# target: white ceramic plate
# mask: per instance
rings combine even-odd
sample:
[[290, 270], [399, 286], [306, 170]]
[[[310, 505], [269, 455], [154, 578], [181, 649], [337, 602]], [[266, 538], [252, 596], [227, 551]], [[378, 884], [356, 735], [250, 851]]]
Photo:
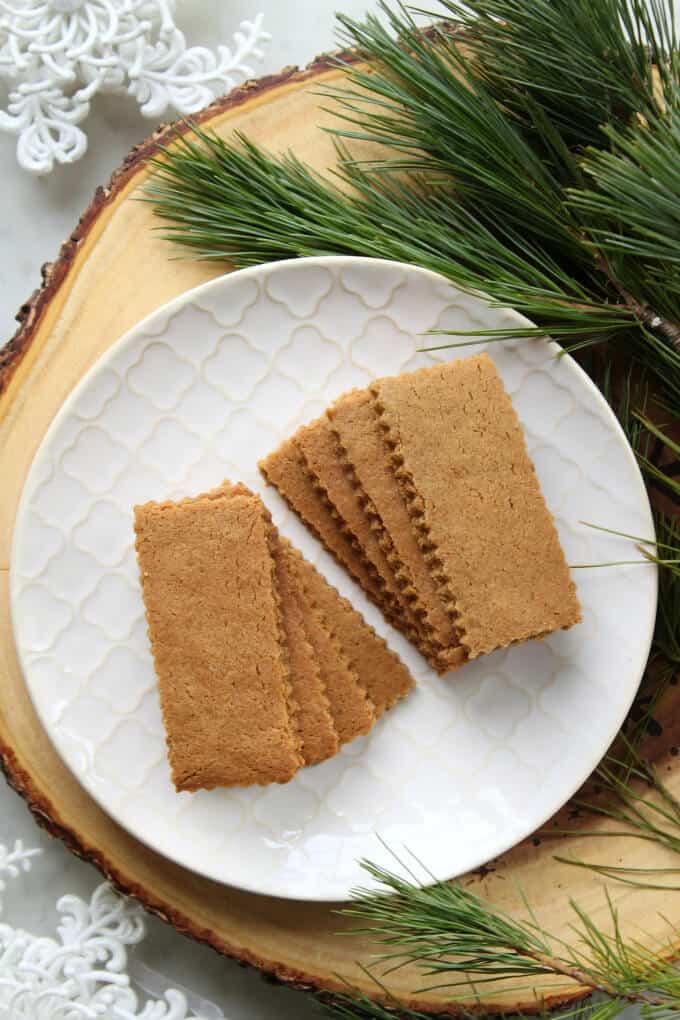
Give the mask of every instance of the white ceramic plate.
[[[32, 465], [18, 513], [11, 566], [11, 603], [17, 646], [34, 704], [56, 748], [89, 793], [120, 823], [146, 844], [196, 872], [252, 891], [311, 900], [340, 900], [365, 877], [357, 862], [362, 857], [393, 863], [378, 837], [397, 852], [406, 846], [440, 878], [458, 875], [496, 856], [537, 828], [576, 790], [604, 754], [632, 702], [648, 652], [656, 606], [656, 570], [646, 565], [575, 572], [585, 621], [572, 630], [488, 656], [443, 679], [436, 677], [410, 645], [390, 627], [259, 476], [255, 462], [342, 392], [371, 379], [471, 353], [470, 348], [417, 354], [429, 328], [502, 328], [525, 320], [461, 293], [430, 272], [378, 260], [338, 257], [283, 262], [229, 275], [189, 292], [153, 314], [114, 345], [77, 386], [53, 422]], [[147, 638], [133, 545], [132, 506], [135, 502], [198, 493], [228, 476], [261, 491], [279, 526], [387, 639], [416, 676], [417, 689], [374, 728], [324, 765], [302, 770], [287, 786], [176, 794], [170, 782], [156, 684]], [[525, 427], [529, 447], [570, 564], [637, 558], [631, 543], [582, 526], [583, 520], [642, 536], [654, 534], [648, 500], [632, 453], [609, 407], [579, 367], [545, 341], [507, 341], [488, 345]]]

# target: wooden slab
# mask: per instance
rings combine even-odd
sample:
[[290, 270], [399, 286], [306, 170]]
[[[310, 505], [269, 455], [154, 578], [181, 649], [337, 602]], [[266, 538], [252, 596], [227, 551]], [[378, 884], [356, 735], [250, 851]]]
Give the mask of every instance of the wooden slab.
[[[56, 261], [44, 271], [44, 283], [20, 312], [20, 331], [0, 355], [0, 757], [8, 780], [25, 799], [38, 821], [79, 855], [93, 863], [118, 886], [182, 932], [292, 985], [317, 990], [341, 989], [347, 980], [376, 998], [379, 992], [358, 966], [369, 964], [374, 947], [367, 938], [335, 936], [348, 926], [328, 905], [292, 903], [248, 894], [212, 883], [177, 867], [145, 848], [111, 821], [85, 793], [55, 753], [32, 708], [16, 657], [8, 606], [8, 563], [16, 507], [31, 460], [56, 410], [87, 368], [128, 328], [175, 295], [225, 271], [225, 264], [169, 260], [170, 248], [153, 229], [157, 225], [148, 205], [135, 201], [149, 174], [148, 158], [178, 130], [168, 126], [133, 151], [105, 189], [100, 189]], [[553, 861], [555, 851], [597, 862], [650, 866], [678, 866], [677, 858], [652, 844], [630, 839], [600, 839], [579, 835], [579, 829], [607, 828], [601, 819], [570, 818], [567, 810], [554, 824], [568, 826], [575, 834], [567, 839], [530, 839], [463, 882], [504, 910], [524, 914], [516, 888], [523, 887], [540, 921], [557, 934], [569, 939], [570, 896], [602, 923], [607, 915], [602, 883], [588, 872]], [[199, 119], [225, 136], [237, 128], [273, 150], [293, 148], [299, 157], [317, 167], [333, 164], [332, 141], [317, 130], [329, 117], [318, 108], [325, 102], [314, 91], [340, 76], [321, 58], [303, 72], [289, 70], [240, 88], [205, 111]], [[680, 898], [611, 885], [623, 931], [649, 943], [668, 934], [664, 914], [680, 928]], [[656, 718], [666, 725], [651, 750], [672, 790], [680, 797], [678, 688], [673, 688]], [[417, 992], [428, 980], [405, 968], [388, 977], [390, 991], [426, 1012], [455, 1012], [458, 1007], [446, 990]], [[483, 998], [474, 1008], [489, 1011], [535, 1010], [538, 1004], [531, 990], [508, 991], [482, 984]], [[576, 998], [583, 992], [566, 981], [556, 985], [536, 981], [537, 993], [556, 1003]]]

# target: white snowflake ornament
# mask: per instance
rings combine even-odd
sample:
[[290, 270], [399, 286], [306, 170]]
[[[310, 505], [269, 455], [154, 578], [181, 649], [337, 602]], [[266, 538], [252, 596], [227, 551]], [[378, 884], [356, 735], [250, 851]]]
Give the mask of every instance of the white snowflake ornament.
[[[141, 907], [117, 893], [107, 882], [95, 889], [89, 903], [74, 895], [63, 896], [56, 905], [60, 920], [55, 937], [38, 936], [4, 923], [0, 925], [0, 1017], [4, 1020], [227, 1020], [218, 1006], [184, 989], [169, 986], [165, 978], [130, 958], [130, 949], [142, 941], [146, 932]], [[30, 871], [32, 858], [41, 851], [25, 849], [18, 840], [12, 851], [0, 844], [0, 912], [5, 884], [2, 878], [16, 878], [24, 871]]]
[[264, 56], [261, 47], [270, 37], [262, 28], [262, 14], [242, 23], [233, 38], [233, 47], [221, 45], [215, 50], [197, 46], [187, 47], [185, 36], [174, 23], [174, 0], [0, 0], [0, 76], [9, 80], [9, 98], [6, 111], [0, 109], [0, 129], [18, 134], [17, 159], [24, 168], [39, 175], [51, 171], [55, 162], [70, 163], [84, 156], [88, 138], [79, 125], [89, 113], [91, 99], [97, 92], [127, 93], [135, 97], [143, 114], [158, 120], [170, 105], [181, 114], [192, 114], [254, 72], [246, 61]]
[[0, 844], [0, 914], [2, 910], [2, 894], [6, 887], [6, 878], [17, 878], [21, 873], [30, 871], [31, 865], [31, 859], [41, 852], [37, 849], [25, 849], [21, 840], [16, 840], [12, 850], [5, 846]]

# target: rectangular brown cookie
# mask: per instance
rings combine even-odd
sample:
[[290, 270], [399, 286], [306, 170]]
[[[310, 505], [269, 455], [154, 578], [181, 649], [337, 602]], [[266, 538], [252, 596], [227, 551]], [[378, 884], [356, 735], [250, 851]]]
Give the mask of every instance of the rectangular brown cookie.
[[371, 387], [392, 454], [393, 466], [412, 519], [420, 545], [470, 657], [577, 623], [581, 612], [552, 518], [545, 504], [514, 408], [490, 357], [485, 354], [377, 381]]
[[340, 744], [344, 744], [371, 729], [376, 719], [376, 711], [365, 686], [359, 678], [333, 628], [333, 621], [320, 611], [302, 580], [307, 575], [307, 568], [313, 569], [286, 540], [280, 538], [280, 548], [290, 570], [296, 574], [300, 600], [306, 609], [304, 615], [306, 634], [318, 660], [320, 671], [323, 678], [333, 720]]
[[[318, 656], [335, 725], [342, 743], [370, 729], [373, 721], [409, 691], [413, 685], [413, 679], [399, 659], [348, 601], [341, 596], [286, 538], [277, 534], [279, 555], [285, 560], [290, 575], [296, 574], [308, 638]], [[250, 492], [244, 485], [231, 487], [234, 492]]]
[[414, 613], [422, 622], [425, 638], [433, 646], [427, 656], [434, 668], [441, 672], [459, 665], [466, 658], [459, 642], [456, 628], [438, 592], [415, 535], [409, 513], [390, 463], [390, 458], [370, 390], [356, 390], [339, 398], [327, 413], [337, 436], [348, 474], [353, 478], [364, 512], [381, 544], [386, 558], [401, 588], [404, 598], [410, 601]]
[[[291, 663], [291, 682], [296, 705], [296, 722], [301, 736], [306, 764], [313, 764], [329, 758], [337, 752], [339, 746], [370, 730], [376, 718], [372, 702], [348, 661], [338, 641], [315, 606], [308, 599], [301, 580], [303, 559], [300, 553], [272, 527], [273, 539], [272, 547], [279, 584], [284, 632], [287, 639]], [[225, 490], [231, 494], [250, 493], [242, 483], [232, 486], [225, 482]]]
[[[408, 608], [396, 603], [387, 591], [384, 580], [365, 555], [356, 538], [345, 524], [317, 477], [313, 476], [298, 440], [301, 429], [258, 465], [268, 482], [276, 487], [288, 504], [354, 579], [384, 614], [387, 620], [407, 635], [428, 659], [431, 655], [430, 643], [419, 633], [416, 620]], [[435, 664], [435, 668], [446, 669], [448, 665]]]
[[362, 506], [359, 494], [347, 470], [337, 437], [328, 417], [324, 415], [309, 425], [298, 429], [293, 438], [301, 452], [307, 470], [324, 502], [329, 506], [339, 528], [346, 533], [359, 557], [364, 561], [380, 589], [379, 605], [387, 620], [404, 633], [440, 671], [449, 668], [435, 657], [429, 636], [423, 632], [407, 598], [402, 593], [376, 533]]
[[377, 605], [381, 606], [380, 584], [375, 574], [356, 551], [348, 534], [340, 529], [330, 507], [324, 502], [306, 469], [302, 454], [295, 441], [288, 439], [258, 464], [267, 482], [276, 488], [293, 511], [297, 513], [314, 534]]
[[332, 632], [339, 642], [343, 652], [373, 704], [377, 718], [412, 689], [413, 680], [398, 656], [390, 650], [386, 643], [339, 592], [328, 583], [316, 569], [294, 549], [297, 560], [299, 575], [307, 599], [320, 613], [326, 625], [326, 629]]
[[318, 763], [331, 757], [338, 752], [340, 732], [334, 721], [335, 713], [331, 705], [328, 674], [324, 661], [310, 641], [308, 630], [309, 613], [301, 593], [296, 573], [277, 534], [272, 545], [282, 612], [283, 630], [289, 653], [291, 682], [293, 698], [296, 705], [296, 721], [302, 744], [302, 751], [305, 764], [309, 765]]
[[135, 508], [136, 545], [151, 644], [158, 681], [173, 781], [178, 790], [289, 781], [302, 763], [300, 741], [289, 715], [290, 680], [286, 657], [282, 652], [281, 620], [269, 542], [271, 526], [257, 497], [237, 496], [228, 500], [213, 492], [205, 497], [180, 502], [150, 503]]
[[298, 429], [293, 438], [301, 452], [312, 480], [320, 489], [323, 496], [330, 504], [338, 526], [346, 532], [356, 551], [367, 563], [368, 568], [373, 572], [381, 589], [381, 599], [392, 613], [404, 615], [406, 610], [402, 604], [398, 586], [378, 541], [362, 508], [356, 492], [343, 466], [341, 452], [337, 438], [328, 418], [324, 415], [307, 426]]

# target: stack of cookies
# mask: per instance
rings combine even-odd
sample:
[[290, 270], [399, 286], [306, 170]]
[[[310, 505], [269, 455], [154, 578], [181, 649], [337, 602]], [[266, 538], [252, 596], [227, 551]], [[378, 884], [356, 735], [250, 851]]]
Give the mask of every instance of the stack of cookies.
[[[490, 357], [482, 355], [380, 380], [343, 396], [320, 418], [299, 430], [260, 464], [265, 476], [396, 627], [406, 634], [438, 672], [444, 673], [482, 654], [575, 624], [581, 611], [551, 516], [546, 507], [516, 414]], [[159, 686], [173, 780], [178, 790], [288, 782], [299, 768], [331, 758], [345, 742], [369, 731], [376, 719], [409, 691], [413, 682], [402, 663], [345, 599], [277, 532], [261, 499], [244, 486], [226, 483], [207, 494], [177, 502], [149, 503], [135, 508], [137, 547], [149, 632]]]
[[150, 503], [135, 508], [136, 543], [151, 646], [158, 680], [173, 782], [178, 791], [225, 786], [288, 782], [302, 766], [320, 762], [336, 754], [342, 744], [369, 731], [377, 718], [408, 692], [414, 682], [400, 661], [343, 597], [277, 532], [262, 501], [244, 486], [227, 484], [199, 497], [174, 502]]
[[576, 624], [580, 618], [579, 605], [552, 518], [545, 504], [516, 414], [490, 356], [480, 355], [380, 380], [343, 396], [320, 418], [299, 430], [259, 465], [264, 475], [395, 626], [402, 630], [440, 674], [484, 653]]

